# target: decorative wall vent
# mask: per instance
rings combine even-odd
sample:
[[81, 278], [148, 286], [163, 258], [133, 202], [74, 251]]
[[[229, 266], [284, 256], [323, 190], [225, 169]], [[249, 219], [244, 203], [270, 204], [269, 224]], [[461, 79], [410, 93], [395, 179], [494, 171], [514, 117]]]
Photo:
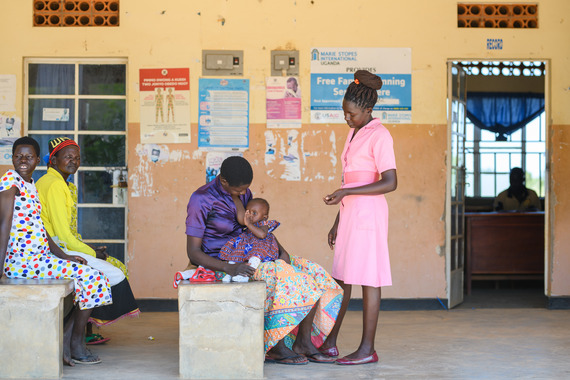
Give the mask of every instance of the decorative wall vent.
[[33, 3], [34, 8], [33, 25], [45, 27], [88, 26], [119, 26], [119, 0], [34, 0]]
[[458, 3], [458, 28], [538, 28], [538, 4], [534, 3], [518, 4], [507, 4], [467, 3]]

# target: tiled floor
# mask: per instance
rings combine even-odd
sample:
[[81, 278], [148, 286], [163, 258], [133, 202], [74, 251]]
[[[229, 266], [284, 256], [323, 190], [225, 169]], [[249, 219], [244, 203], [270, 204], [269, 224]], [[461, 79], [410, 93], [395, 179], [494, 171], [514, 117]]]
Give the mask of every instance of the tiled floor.
[[[474, 306], [446, 311], [381, 311], [376, 346], [380, 359], [379, 363], [351, 367], [311, 363], [305, 366], [265, 365], [264, 371], [266, 379], [570, 379], [570, 310], [559, 311], [536, 308], [479, 308]], [[139, 319], [125, 320], [100, 331], [112, 341], [92, 348], [103, 360], [102, 365], [65, 367], [63, 379], [122, 379], [178, 379], [178, 314], [174, 312], [157, 313], [145, 312]], [[348, 354], [357, 347], [361, 333], [361, 312], [349, 310], [340, 335], [339, 348], [342, 354]], [[218, 366], [224, 363], [211, 363]]]

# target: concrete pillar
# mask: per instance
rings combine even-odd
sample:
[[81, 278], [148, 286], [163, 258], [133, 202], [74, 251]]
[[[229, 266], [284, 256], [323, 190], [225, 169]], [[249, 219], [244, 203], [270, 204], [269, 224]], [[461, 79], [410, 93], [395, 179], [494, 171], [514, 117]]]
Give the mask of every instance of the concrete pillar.
[[63, 298], [75, 290], [73, 280], [51, 280], [9, 279], [3, 276], [0, 283], [0, 378], [58, 378], [62, 376], [63, 321], [64, 315]]
[[265, 282], [231, 283], [192, 283], [184, 281], [179, 284], [179, 343], [180, 377], [192, 379], [236, 379], [240, 378], [263, 379], [264, 351], [264, 318]]

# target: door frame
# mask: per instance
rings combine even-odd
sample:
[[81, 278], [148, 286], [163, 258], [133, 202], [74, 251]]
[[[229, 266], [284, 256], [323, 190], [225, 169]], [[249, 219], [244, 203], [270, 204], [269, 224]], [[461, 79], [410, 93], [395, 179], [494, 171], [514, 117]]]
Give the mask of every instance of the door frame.
[[[551, 276], [552, 258], [551, 251], [553, 244], [553, 238], [550, 227], [553, 223], [550, 218], [554, 216], [550, 211], [551, 204], [550, 199], [552, 186], [551, 169], [550, 171], [551, 161], [550, 152], [552, 151], [550, 135], [552, 126], [551, 111], [551, 60], [546, 58], [480, 58], [473, 57], [469, 58], [450, 58], [446, 60], [446, 77], [447, 83], [446, 90], [446, 106], [448, 103], [448, 97], [451, 79], [449, 76], [448, 65], [453, 62], [472, 61], [541, 61], [545, 63], [545, 83], [544, 87], [545, 105], [545, 202], [544, 206], [545, 218], [544, 229], [545, 227], [544, 260], [544, 293], [547, 297], [551, 297]], [[449, 299], [451, 283], [450, 274], [448, 270], [450, 259], [450, 243], [451, 229], [450, 218], [447, 211], [448, 205], [451, 201], [450, 185], [451, 183], [451, 162], [450, 158], [451, 134], [451, 125], [449, 117], [449, 112], [446, 112], [447, 122], [447, 132], [446, 179], [446, 189], [445, 202], [446, 206], [445, 228], [446, 266], [446, 283], [448, 302], [448, 306], [450, 301]]]
[[[79, 114], [76, 109], [74, 116], [74, 130], [70, 131], [61, 130], [62, 134], [73, 135], [77, 142], [80, 135], [125, 135], [125, 167], [92, 166], [87, 169], [80, 168], [73, 176], [75, 184], [77, 182], [80, 170], [102, 171], [113, 172], [114, 182], [118, 170], [125, 173], [128, 179], [129, 138], [128, 133], [129, 85], [129, 65], [128, 57], [24, 57], [22, 62], [24, 79], [23, 84], [23, 131], [26, 135], [30, 132], [36, 134], [52, 134], [54, 131], [28, 130], [29, 105], [28, 101], [30, 97], [28, 91], [28, 66], [35, 63], [62, 64], [74, 64], [76, 68], [83, 64], [120, 64], [125, 65], [125, 95], [113, 95], [109, 96], [89, 95], [91, 99], [105, 98], [125, 99], [125, 132], [113, 131], [81, 131], [77, 128]], [[77, 204], [78, 209], [85, 207], [99, 207], [124, 208], [124, 239], [83, 239], [84, 243], [102, 245], [109, 243], [120, 243], [124, 245], [123, 254], [125, 267], [128, 266], [128, 196], [126, 192], [119, 194], [123, 190], [113, 184], [113, 199], [118, 199], [122, 194], [123, 204], [81, 203]], [[33, 98], [68, 98], [70, 95], [34, 95]], [[76, 69], [75, 76], [75, 92], [73, 96], [76, 100], [82, 96], [77, 93], [78, 79], [78, 73]], [[42, 161], [36, 168], [42, 170], [47, 170], [47, 165]]]

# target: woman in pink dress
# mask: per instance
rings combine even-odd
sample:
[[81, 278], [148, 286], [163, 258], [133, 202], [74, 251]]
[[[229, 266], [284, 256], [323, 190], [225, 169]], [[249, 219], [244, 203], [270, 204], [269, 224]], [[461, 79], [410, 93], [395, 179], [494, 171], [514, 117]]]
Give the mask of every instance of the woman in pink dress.
[[344, 299], [334, 328], [320, 349], [324, 353], [333, 357], [338, 356], [336, 341], [340, 327], [350, 299], [352, 285], [361, 285], [363, 292], [363, 334], [359, 348], [354, 352], [336, 361], [337, 364], [351, 365], [377, 362], [378, 358], [374, 346], [381, 296], [381, 287], [392, 285], [387, 238], [388, 230], [388, 207], [384, 194], [394, 191], [397, 186], [397, 177], [392, 138], [388, 130], [376, 119], [372, 117], [372, 110], [377, 101], [377, 91], [383, 86], [380, 77], [360, 69], [354, 74], [355, 80], [349, 86], [344, 96], [343, 107], [345, 119], [350, 129], [341, 158], [343, 169], [342, 187], [324, 198], [324, 202], [328, 205], [340, 204], [340, 210], [328, 235], [329, 246], [335, 250], [332, 275], [344, 290]]

